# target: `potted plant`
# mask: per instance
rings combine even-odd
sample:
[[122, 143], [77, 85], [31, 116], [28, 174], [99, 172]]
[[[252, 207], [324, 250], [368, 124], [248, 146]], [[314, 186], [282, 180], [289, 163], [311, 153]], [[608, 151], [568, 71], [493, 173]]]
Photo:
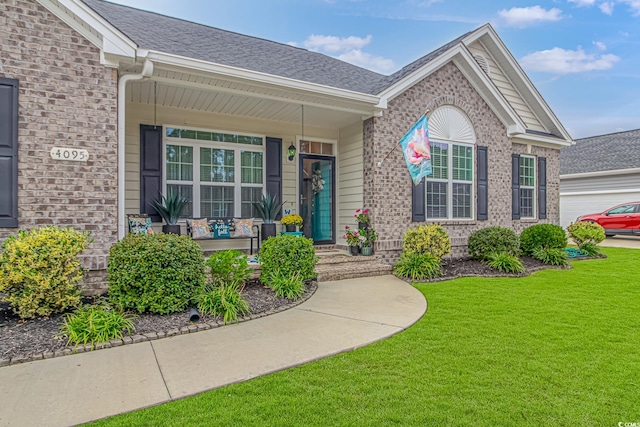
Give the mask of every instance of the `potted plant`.
[[296, 214], [288, 214], [282, 218], [281, 222], [286, 228], [286, 232], [295, 232], [297, 227], [301, 227], [303, 223], [303, 219], [300, 215]]
[[373, 245], [377, 239], [377, 234], [371, 226], [366, 228], [360, 228], [359, 232], [363, 239], [362, 243], [361, 254], [365, 256], [370, 256], [373, 252]]
[[263, 220], [263, 224], [261, 226], [261, 240], [266, 240], [267, 238], [276, 236], [276, 226], [274, 222], [285, 202], [279, 203], [276, 196], [271, 196], [270, 193], [262, 196], [261, 200], [257, 202], [253, 202], [253, 205], [256, 210], [259, 217]]
[[362, 241], [361, 235], [357, 230], [353, 230], [348, 227], [350, 226], [345, 226], [345, 234], [343, 237], [346, 241], [349, 247], [351, 255], [357, 255], [360, 251], [360, 245]]
[[189, 201], [187, 198], [182, 197], [176, 192], [171, 192], [166, 196], [160, 194], [160, 199], [154, 200], [152, 204], [153, 206], [166, 223], [162, 229], [164, 233], [171, 233], [180, 235], [180, 227], [177, 223]]
[[358, 222], [358, 228], [360, 229], [369, 227], [370, 219], [370, 211], [367, 209], [357, 209], [354, 216]]

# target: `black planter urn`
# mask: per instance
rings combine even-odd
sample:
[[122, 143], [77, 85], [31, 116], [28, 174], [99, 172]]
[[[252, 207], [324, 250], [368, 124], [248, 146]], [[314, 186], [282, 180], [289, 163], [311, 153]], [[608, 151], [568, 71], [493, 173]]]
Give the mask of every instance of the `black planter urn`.
[[367, 222], [358, 222], [358, 228], [361, 229], [368, 229], [369, 227], [369, 223]]
[[296, 230], [296, 225], [292, 225], [288, 224], [284, 226], [287, 232], [295, 232]]
[[181, 226], [177, 224], [173, 225], [165, 224], [162, 228], [163, 233], [167, 234], [168, 233], [179, 235], [181, 234], [180, 227]]
[[349, 246], [350, 252], [352, 256], [357, 256], [360, 252], [360, 247], [358, 246]]
[[276, 224], [274, 223], [263, 223], [261, 226], [261, 241], [265, 241], [266, 240], [270, 237], [275, 237], [276, 235]]

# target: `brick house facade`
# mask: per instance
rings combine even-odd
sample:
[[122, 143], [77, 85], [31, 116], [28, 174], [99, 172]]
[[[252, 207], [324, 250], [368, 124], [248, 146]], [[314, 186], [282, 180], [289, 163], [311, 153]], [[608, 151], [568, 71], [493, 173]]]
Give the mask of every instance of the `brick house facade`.
[[[355, 208], [370, 208], [379, 237], [375, 251], [391, 262], [399, 256], [403, 231], [420, 223], [435, 222], [444, 226], [452, 240], [453, 256], [464, 256], [469, 233], [495, 224], [519, 231], [535, 222], [559, 222], [559, 148], [573, 142], [489, 24], [473, 30], [387, 77], [317, 53], [98, 0], [14, 0], [0, 4], [0, 89], [18, 83], [17, 141], [0, 140], [0, 165], [13, 164], [17, 151], [16, 198], [9, 180], [0, 184], [0, 224], [0, 241], [17, 230], [55, 224], [90, 231], [93, 242], [82, 256], [89, 273], [84, 284], [86, 292], [104, 291], [109, 248], [126, 234], [126, 215], [148, 210], [141, 161], [164, 166], [166, 145], [183, 143], [165, 132], [180, 125], [186, 132], [203, 131], [208, 135], [246, 134], [270, 141], [278, 158], [270, 158], [264, 148], [265, 170], [275, 165], [276, 175], [267, 170], [270, 182], [293, 213], [301, 211], [304, 169], [299, 161], [303, 145], [321, 150], [304, 154], [334, 161], [335, 169], [330, 242], [340, 247], [346, 246], [341, 231], [353, 222]], [[478, 178], [472, 180], [472, 215], [464, 220], [415, 221], [414, 191], [401, 150], [395, 149], [381, 167], [377, 166], [427, 108], [432, 112], [451, 106], [468, 120], [475, 136], [473, 174], [479, 171], [478, 155], [486, 153], [486, 192], [480, 192]], [[513, 155], [525, 155], [545, 162], [545, 213], [530, 219], [513, 219]], [[89, 152], [89, 161], [54, 160], [49, 153], [53, 147], [84, 149]], [[141, 130], [157, 125], [158, 129], [154, 160], [143, 154]], [[474, 212], [481, 196], [487, 207], [483, 220]], [[205, 146], [194, 138], [190, 147], [217, 149], [214, 138]], [[5, 91], [0, 90], [0, 108], [12, 104]], [[291, 143], [299, 152], [288, 161], [286, 147]], [[167, 175], [159, 169], [161, 189], [167, 189]], [[205, 250], [229, 247], [217, 242]]]
[[[2, 48], [0, 78], [18, 80], [19, 89], [18, 140], [18, 221], [20, 230], [49, 225], [56, 225], [90, 231], [93, 241], [82, 256], [85, 268], [96, 271], [105, 270], [109, 247], [117, 241], [117, 163], [116, 159], [117, 143], [116, 133], [117, 119], [117, 70], [103, 66], [100, 61], [100, 50], [37, 2], [26, 0], [16, 0], [0, 4], [0, 44]], [[89, 150], [90, 158], [88, 162], [56, 161], [48, 154], [53, 147], [71, 147]], [[103, 283], [103, 277], [90, 275], [84, 282], [88, 289]], [[0, 228], [0, 240], [16, 231], [12, 228]]]

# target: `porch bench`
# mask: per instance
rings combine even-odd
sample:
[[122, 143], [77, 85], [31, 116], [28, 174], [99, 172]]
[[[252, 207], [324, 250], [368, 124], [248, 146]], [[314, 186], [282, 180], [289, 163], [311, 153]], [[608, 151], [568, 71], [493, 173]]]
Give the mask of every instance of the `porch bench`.
[[[260, 248], [260, 228], [257, 224], [252, 224], [251, 229], [251, 234], [247, 233], [236, 236], [236, 227], [235, 220], [245, 220], [248, 218], [218, 217], [213, 218], [193, 218], [187, 219], [186, 224], [187, 234], [196, 241], [205, 240], [225, 240], [250, 239], [250, 254], [253, 255], [254, 249], [254, 239], [256, 242], [256, 246], [259, 253]], [[208, 233], [203, 231], [196, 221], [202, 221], [206, 219], [208, 226]], [[222, 230], [226, 224], [228, 227], [227, 233], [223, 233], [219, 235], [215, 228], [217, 224]]]

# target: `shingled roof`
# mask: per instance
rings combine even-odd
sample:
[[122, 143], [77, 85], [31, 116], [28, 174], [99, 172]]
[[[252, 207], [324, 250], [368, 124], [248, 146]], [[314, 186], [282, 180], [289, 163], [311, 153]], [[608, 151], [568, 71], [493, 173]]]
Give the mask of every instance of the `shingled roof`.
[[142, 48], [239, 68], [357, 92], [375, 95], [420, 68], [460, 42], [466, 34], [406, 66], [394, 74], [387, 76], [356, 66], [323, 54], [272, 41], [236, 33], [159, 14], [99, 0], [82, 0], [93, 10]]
[[560, 149], [560, 175], [595, 172], [636, 168], [640, 168], [640, 129], [590, 137], [575, 140], [575, 145]]

